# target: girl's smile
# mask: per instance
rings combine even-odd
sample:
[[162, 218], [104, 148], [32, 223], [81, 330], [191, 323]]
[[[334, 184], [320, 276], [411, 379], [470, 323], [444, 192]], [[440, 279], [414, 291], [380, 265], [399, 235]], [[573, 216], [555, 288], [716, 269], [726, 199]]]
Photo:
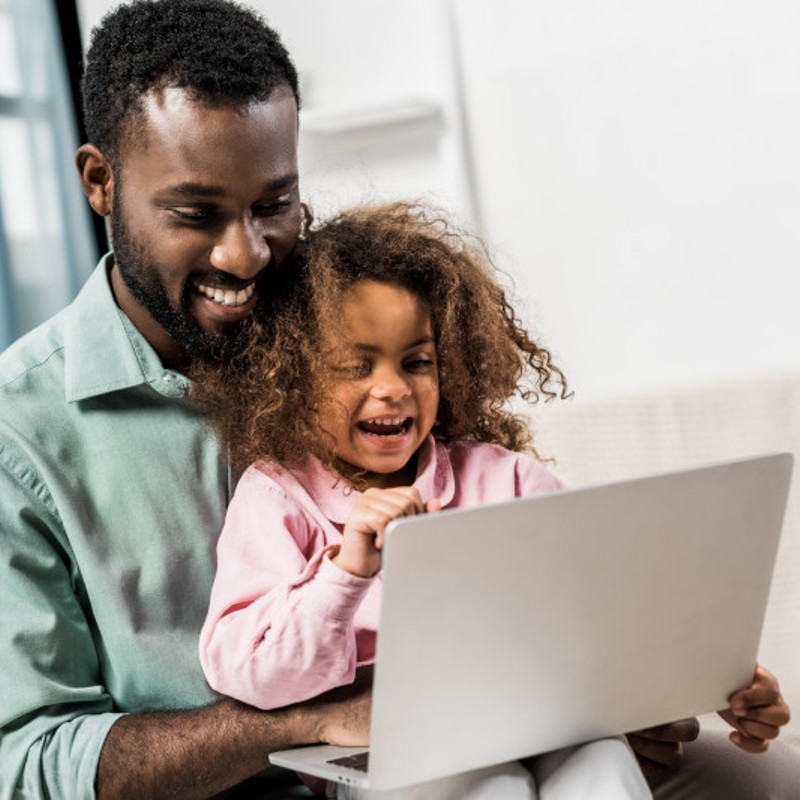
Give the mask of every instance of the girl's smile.
[[434, 424], [438, 406], [438, 377], [435, 346], [430, 315], [424, 304], [414, 293], [392, 284], [363, 280], [345, 291], [341, 307], [341, 324], [336, 336], [345, 344], [335, 346], [332, 353], [328, 396], [325, 402], [323, 418], [326, 430], [334, 436], [336, 454], [339, 459], [367, 472], [366, 481], [373, 488], [412, 484], [415, 477], [414, 455]]
[[409, 445], [409, 441], [414, 438], [413, 417], [390, 416], [383, 418], [371, 418], [357, 422], [355, 426], [357, 433], [364, 437], [364, 448], [371, 448], [380, 453], [404, 452]]

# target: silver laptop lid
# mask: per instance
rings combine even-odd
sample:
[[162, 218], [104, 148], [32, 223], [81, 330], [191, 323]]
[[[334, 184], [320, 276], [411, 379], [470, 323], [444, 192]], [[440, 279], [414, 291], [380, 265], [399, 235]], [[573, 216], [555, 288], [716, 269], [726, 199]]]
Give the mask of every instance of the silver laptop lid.
[[371, 788], [394, 788], [725, 707], [728, 694], [749, 682], [752, 675], [782, 523], [792, 465], [790, 454], [781, 454], [472, 509], [401, 519], [388, 529], [384, 556], [385, 580], [374, 689], [369, 780]]

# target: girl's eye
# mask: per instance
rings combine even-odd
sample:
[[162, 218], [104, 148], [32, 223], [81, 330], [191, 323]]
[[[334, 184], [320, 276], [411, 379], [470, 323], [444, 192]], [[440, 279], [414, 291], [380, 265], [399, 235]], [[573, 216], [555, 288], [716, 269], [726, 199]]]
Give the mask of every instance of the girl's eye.
[[405, 362], [405, 369], [412, 372], [425, 372], [434, 366], [434, 362], [432, 359], [422, 358], [418, 358]]
[[339, 377], [343, 378], [358, 379], [362, 379], [368, 377], [371, 372], [371, 365], [367, 361], [362, 363], [337, 365], [331, 368], [333, 373]]

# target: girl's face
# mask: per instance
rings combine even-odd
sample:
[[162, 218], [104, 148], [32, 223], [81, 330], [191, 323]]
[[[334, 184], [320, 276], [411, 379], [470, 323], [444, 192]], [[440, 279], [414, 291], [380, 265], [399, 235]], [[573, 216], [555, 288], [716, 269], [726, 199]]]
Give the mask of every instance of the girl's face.
[[437, 412], [439, 396], [437, 362], [430, 314], [416, 295], [395, 285], [365, 279], [350, 288], [343, 295], [336, 343], [331, 349], [328, 391], [322, 414], [323, 426], [335, 437], [337, 458], [366, 471], [368, 486], [382, 488], [412, 484], [416, 467], [412, 458], [434, 424]]

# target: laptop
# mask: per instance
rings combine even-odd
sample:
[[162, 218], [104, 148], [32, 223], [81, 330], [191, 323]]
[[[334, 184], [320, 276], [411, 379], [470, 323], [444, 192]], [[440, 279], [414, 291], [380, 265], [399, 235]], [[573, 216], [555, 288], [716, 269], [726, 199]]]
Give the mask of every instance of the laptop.
[[727, 697], [752, 679], [782, 524], [794, 458], [782, 453], [462, 510], [404, 518], [387, 527], [384, 556], [384, 586], [375, 666], [368, 768], [360, 764], [364, 748], [312, 746], [272, 753], [274, 764], [338, 782], [385, 791], [727, 707]]

